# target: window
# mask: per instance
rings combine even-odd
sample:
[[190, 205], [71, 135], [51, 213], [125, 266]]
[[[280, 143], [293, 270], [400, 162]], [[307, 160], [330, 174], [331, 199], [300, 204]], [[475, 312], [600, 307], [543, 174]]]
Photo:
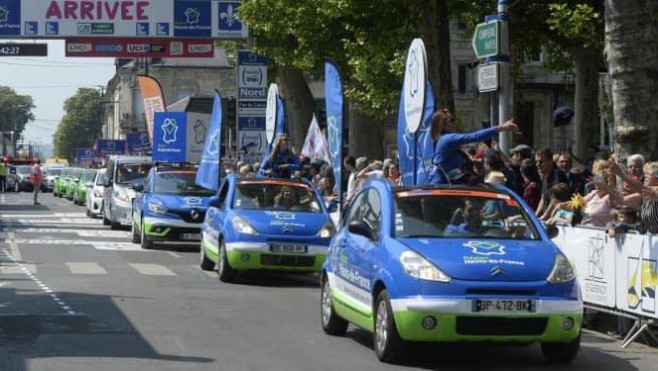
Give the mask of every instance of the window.
[[377, 191], [373, 189], [368, 189], [357, 196], [352, 204], [347, 217], [347, 222], [350, 223], [356, 221], [363, 221], [371, 228], [375, 240], [379, 240], [379, 236], [381, 221], [381, 200]]
[[458, 64], [458, 94], [462, 95], [466, 95], [470, 93], [471, 75], [471, 71], [466, 64]]

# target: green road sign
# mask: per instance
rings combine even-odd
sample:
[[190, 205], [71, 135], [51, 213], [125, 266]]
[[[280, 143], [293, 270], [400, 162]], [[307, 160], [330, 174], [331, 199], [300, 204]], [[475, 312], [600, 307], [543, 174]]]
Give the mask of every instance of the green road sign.
[[494, 21], [478, 24], [475, 30], [472, 42], [473, 49], [478, 59], [496, 56], [500, 53], [500, 25], [501, 21]]

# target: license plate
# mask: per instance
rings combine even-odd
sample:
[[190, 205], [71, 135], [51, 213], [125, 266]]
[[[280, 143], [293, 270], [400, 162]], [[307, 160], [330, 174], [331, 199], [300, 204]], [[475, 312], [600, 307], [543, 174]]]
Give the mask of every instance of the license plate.
[[535, 311], [535, 304], [533, 300], [523, 299], [476, 299], [474, 311], [477, 312], [500, 313], [530, 313]]
[[270, 246], [270, 251], [276, 253], [307, 253], [307, 246], [305, 245], [287, 245], [277, 244], [273, 244], [271, 245]]
[[184, 233], [180, 236], [184, 240], [201, 240], [201, 234], [199, 233]]

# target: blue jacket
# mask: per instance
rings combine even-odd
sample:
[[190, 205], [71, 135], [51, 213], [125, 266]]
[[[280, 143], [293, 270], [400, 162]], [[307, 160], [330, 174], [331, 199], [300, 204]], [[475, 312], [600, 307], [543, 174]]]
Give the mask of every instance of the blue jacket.
[[460, 147], [465, 144], [482, 141], [493, 137], [497, 135], [497, 127], [493, 127], [466, 134], [452, 133], [442, 133], [439, 140], [435, 142], [434, 155], [432, 161], [434, 165], [427, 182], [430, 184], [448, 184], [445, 174], [453, 170], [461, 167], [464, 161], [463, 156], [460, 152]]
[[[258, 176], [267, 177], [266, 171], [271, 169], [271, 177], [276, 178], [291, 178], [294, 172], [300, 169], [300, 158], [288, 150], [277, 153], [274, 163], [271, 161], [269, 156], [265, 158], [258, 171]], [[288, 164], [287, 169], [283, 169], [279, 172], [278, 166]]]

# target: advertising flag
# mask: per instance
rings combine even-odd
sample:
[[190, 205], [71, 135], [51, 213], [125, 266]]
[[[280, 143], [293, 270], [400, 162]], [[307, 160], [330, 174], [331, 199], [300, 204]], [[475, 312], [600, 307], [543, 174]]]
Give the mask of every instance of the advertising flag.
[[186, 158], [187, 148], [187, 112], [156, 112], [154, 119], [153, 144], [152, 153], [153, 161], [166, 162], [185, 162], [189, 160]]
[[147, 132], [135, 132], [126, 134], [126, 140], [129, 154], [134, 154], [150, 152], [151, 148], [149, 138]]
[[152, 143], [153, 135], [153, 129], [155, 112], [166, 112], [166, 107], [162, 90], [160, 83], [155, 78], [144, 75], [138, 75], [138, 81], [143, 102], [147, 128], [147, 133]]
[[[398, 114], [398, 161], [403, 185], [424, 184], [427, 180], [432, 169], [432, 159], [434, 152], [434, 142], [432, 137], [430, 128], [431, 124], [431, 117], [434, 110], [434, 97], [431, 85], [427, 80], [427, 89], [425, 99], [425, 110], [422, 122], [416, 134], [410, 132], [406, 123], [404, 108], [404, 95], [401, 96]], [[414, 169], [416, 169], [416, 180], [414, 180]], [[414, 153], [414, 146], [418, 146], [417, 147]]]
[[196, 177], [196, 184], [202, 187], [216, 191], [219, 189], [220, 169], [221, 143], [222, 115], [221, 97], [219, 92], [215, 91], [213, 105], [212, 113], [199, 168]]
[[335, 178], [338, 198], [341, 205], [343, 200], [342, 189], [342, 153], [343, 131], [343, 88], [339, 72], [335, 64], [331, 61], [325, 61], [325, 94], [327, 118], [328, 138], [331, 160]]
[[332, 163], [328, 142], [321, 131], [315, 115], [314, 115], [305, 140], [301, 154], [311, 159], [311, 161], [319, 159], [327, 162], [328, 163]]

